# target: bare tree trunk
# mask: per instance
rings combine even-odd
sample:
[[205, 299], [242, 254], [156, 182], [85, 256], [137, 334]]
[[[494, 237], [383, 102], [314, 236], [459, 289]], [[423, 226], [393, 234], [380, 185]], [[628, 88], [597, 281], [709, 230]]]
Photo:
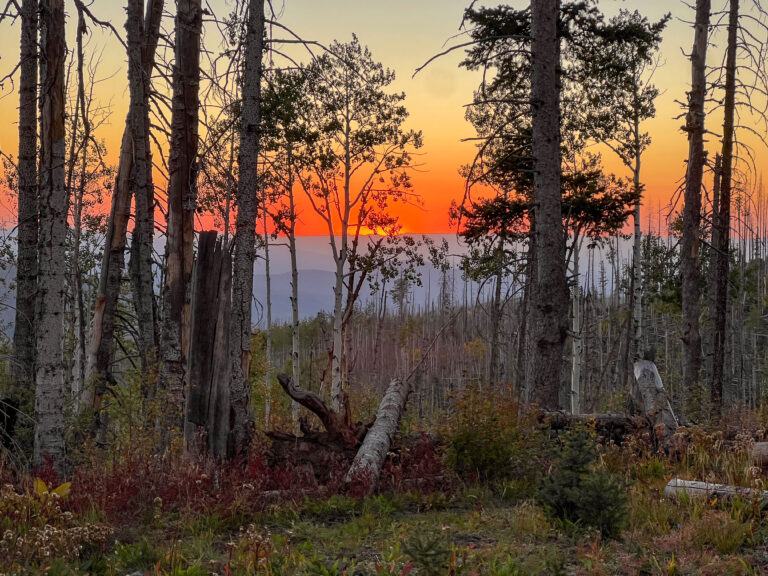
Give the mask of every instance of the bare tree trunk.
[[22, 407], [30, 403], [34, 395], [35, 365], [36, 306], [37, 292], [38, 209], [37, 162], [37, 96], [38, 56], [37, 52], [38, 0], [23, 0], [21, 8], [21, 51], [19, 95], [18, 208], [18, 223], [16, 295], [13, 354], [10, 367], [13, 383], [12, 397]]
[[632, 341], [631, 358], [632, 362], [636, 361], [644, 351], [640, 349], [642, 345], [642, 303], [643, 289], [641, 268], [642, 260], [642, 239], [641, 222], [642, 188], [640, 177], [642, 151], [639, 119], [636, 115], [633, 127], [634, 141], [634, 165], [632, 170], [633, 174], [633, 188], [638, 197], [634, 209], [633, 216], [634, 222], [632, 275], [633, 286], [631, 297], [632, 323]]
[[[86, 103], [84, 70], [83, 36], [87, 31], [82, 4], [77, 4], [78, 22], [76, 37], [76, 46], [77, 88], [74, 113], [72, 121], [67, 188], [69, 195], [74, 191], [71, 272], [70, 280], [72, 295], [71, 311], [74, 336], [74, 348], [71, 352], [72, 369], [70, 389], [77, 412], [85, 375], [85, 348], [86, 344], [82, 270], [80, 264], [80, 256], [82, 233], [83, 205], [87, 182], [88, 152], [91, 136], [91, 127], [88, 115], [89, 111]], [[77, 160], [81, 161], [78, 188], [74, 189], [74, 173]], [[81, 121], [83, 126], [82, 135], [78, 143], [77, 132]]]
[[251, 357], [251, 312], [253, 289], [253, 269], [255, 257], [255, 228], [258, 211], [257, 199], [259, 184], [258, 163], [261, 128], [261, 87], [264, 22], [264, 0], [250, 0], [246, 39], [243, 84], [242, 122], [240, 136], [239, 180], [236, 201], [237, 209], [233, 276], [232, 351], [232, 378], [230, 386], [230, 396], [233, 414], [232, 430], [236, 450], [247, 441], [248, 405], [248, 379]]
[[581, 410], [581, 396], [580, 392], [581, 378], [581, 369], [583, 346], [581, 331], [580, 302], [580, 283], [579, 254], [581, 241], [577, 240], [577, 244], [574, 248], [573, 257], [573, 270], [575, 281], [573, 289], [572, 308], [572, 361], [570, 399], [571, 413], [575, 415], [580, 414]]
[[331, 378], [331, 408], [338, 412], [344, 412], [344, 394], [342, 378], [344, 355], [344, 327], [343, 318], [344, 314], [343, 295], [345, 266], [347, 259], [346, 232], [345, 223], [342, 223], [341, 238], [341, 247], [335, 254], [335, 274], [333, 320], [333, 342]]
[[[132, 118], [133, 114], [129, 111], [122, 139], [118, 167], [107, 228], [106, 243], [103, 256], [93, 315], [91, 335], [87, 353], [86, 374], [86, 394], [82, 405], [92, 407], [98, 415], [101, 408], [101, 399], [112, 377], [110, 368], [113, 357], [113, 339], [116, 313], [122, 278], [128, 224], [130, 216], [132, 190], [129, 181], [131, 175], [134, 155]], [[142, 50], [143, 77], [149, 78], [155, 63], [156, 49], [159, 37], [164, 0], [148, 0], [144, 26], [144, 42]]]
[[197, 163], [200, 68], [200, 46], [202, 22], [201, 0], [178, 0], [176, 17], [175, 60], [173, 75], [173, 89], [169, 170], [167, 240], [166, 252], [167, 268], [163, 293], [164, 313], [162, 332], [162, 363], [159, 386], [166, 401], [165, 415], [171, 428], [183, 429], [183, 403], [185, 374], [189, 347], [190, 291], [194, 260], [194, 218], [196, 205], [198, 167]]
[[688, 393], [699, 380], [701, 365], [701, 339], [699, 323], [700, 305], [700, 275], [698, 266], [699, 234], [701, 211], [701, 194], [704, 160], [704, 147], [703, 140], [705, 116], [704, 107], [706, 92], [706, 57], [711, 0], [697, 0], [696, 5], [695, 36], [691, 55], [692, 77], [692, 86], [689, 95], [689, 109], [686, 126], [689, 142], [689, 154], [684, 201], [681, 259], [682, 279], [682, 341], [684, 350], [683, 369], [683, 392]]
[[[298, 293], [298, 276], [296, 234], [296, 213], [293, 187], [294, 183], [292, 163], [292, 152], [289, 148], [289, 160], [288, 164], [289, 170], [288, 178], [289, 216], [290, 220], [289, 231], [289, 248], [291, 264], [291, 293], [292, 327], [291, 333], [292, 341], [291, 357], [292, 361], [292, 380], [296, 387], [301, 388], [300, 341], [300, 327]], [[291, 410], [294, 428], [298, 429], [300, 409], [300, 404], [292, 399]]]
[[713, 416], [718, 420], [723, 408], [723, 382], [728, 294], [731, 207], [731, 196], [733, 168], [734, 129], [737, 45], [738, 38], [739, 0], [730, 0], [724, 103], [724, 116], [722, 150], [722, 163], [718, 217], [717, 221], [718, 239], [716, 262], [716, 277], [715, 318], [713, 335], [714, 340], [711, 397]]
[[149, 99], [151, 84], [151, 68], [146, 68], [144, 55], [146, 37], [143, 18], [143, 0], [129, 0], [128, 7], [127, 35], [129, 60], [128, 73], [131, 102], [129, 114], [132, 131], [133, 160], [129, 180], [129, 187], [133, 191], [135, 206], [135, 222], [132, 236], [130, 264], [129, 268], [139, 332], [138, 345], [142, 366], [145, 371], [156, 356], [156, 310], [152, 269], [154, 229], [154, 186], [152, 174], [152, 158], [150, 140], [150, 128]]
[[563, 351], [568, 327], [568, 292], [565, 267], [565, 237], [562, 220], [560, 177], [561, 173], [560, 142], [560, 83], [558, 79], [559, 51], [557, 30], [559, 2], [550, 0], [532, 0], [532, 98], [534, 181], [536, 224], [535, 238], [538, 269], [536, 284], [534, 288], [533, 327], [534, 339], [529, 367], [529, 384], [532, 388], [532, 400], [545, 410], [558, 408]]
[[66, 287], [65, 270], [62, 264], [66, 258], [68, 196], [65, 184], [65, 89], [64, 73], [66, 53], [64, 0], [41, 0], [41, 48], [42, 52], [41, 81], [41, 150], [40, 173], [39, 297], [37, 315], [37, 363], [35, 401], [36, 426], [34, 449], [34, 463], [39, 466], [49, 462], [58, 473], [63, 473], [65, 463], [64, 380], [63, 336], [64, 302]]
[[536, 224], [534, 211], [530, 211], [530, 224], [526, 268], [526, 275], [521, 305], [518, 346], [517, 353], [517, 390], [523, 403], [529, 402], [531, 397], [531, 388], [527, 372], [530, 360], [530, 353], [531, 307], [532, 294], [536, 283], [537, 268], [536, 259], [535, 234]]
[[271, 404], [271, 397], [270, 393], [271, 383], [272, 333], [272, 312], [271, 289], [271, 273], [270, 264], [268, 223], [266, 205], [262, 211], [264, 231], [264, 247], [265, 269], [266, 295], [266, 319], [265, 368], [265, 422], [266, 426], [269, 428]]
[[722, 164], [722, 157], [718, 152], [715, 159], [712, 195], [710, 253], [709, 258], [707, 284], [707, 297], [708, 325], [704, 335], [703, 342], [705, 354], [705, 373], [710, 382], [713, 374], [714, 350], [716, 315], [717, 285], [718, 281], [717, 270], [717, 251], [720, 244], [719, 217], [719, 210]]
[[493, 305], [490, 327], [491, 332], [490, 349], [487, 379], [490, 387], [494, 389], [501, 384], [501, 380], [500, 359], [501, 355], [500, 344], [500, 329], [503, 306], [502, 305], [502, 285], [504, 269], [503, 263], [504, 253], [504, 238], [502, 234], [498, 241], [498, 245], [496, 249], [496, 273], [494, 290]]

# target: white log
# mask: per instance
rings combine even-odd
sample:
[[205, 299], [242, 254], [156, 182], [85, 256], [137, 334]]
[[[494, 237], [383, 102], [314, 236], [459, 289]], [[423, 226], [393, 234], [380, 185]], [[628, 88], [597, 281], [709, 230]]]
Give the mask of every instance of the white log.
[[768, 468], [768, 442], [757, 442], [754, 446], [751, 454], [753, 463], [757, 466], [761, 468]]
[[697, 481], [685, 480], [674, 478], [667, 483], [664, 492], [664, 497], [671, 499], [679, 499], [681, 495], [686, 494], [691, 498], [715, 498], [726, 500], [738, 496], [749, 499], [757, 497], [768, 501], [768, 491], [764, 491], [743, 487]]
[[366, 483], [370, 492], [376, 487], [381, 470], [397, 430], [400, 419], [408, 398], [410, 387], [407, 380], [393, 379], [390, 383], [379, 406], [375, 422], [368, 431], [354, 459], [345, 479], [347, 483], [358, 481]]

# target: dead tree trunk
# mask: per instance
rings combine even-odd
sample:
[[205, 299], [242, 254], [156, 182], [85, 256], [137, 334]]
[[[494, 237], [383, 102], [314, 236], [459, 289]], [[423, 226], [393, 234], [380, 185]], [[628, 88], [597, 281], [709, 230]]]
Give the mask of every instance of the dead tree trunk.
[[744, 487], [726, 485], [697, 481], [685, 480], [674, 478], [668, 482], [665, 488], [664, 493], [665, 498], [678, 500], [682, 495], [686, 495], [691, 498], [700, 498], [715, 499], [727, 501], [736, 496], [746, 499], [758, 498], [764, 501], [768, 499], [768, 491], [757, 490]]
[[247, 441], [248, 403], [248, 380], [251, 358], [251, 344], [253, 280], [253, 271], [255, 256], [255, 230], [258, 207], [257, 199], [259, 186], [258, 163], [259, 159], [261, 124], [261, 85], [264, 32], [264, 0], [252, 0], [249, 4], [249, 12], [245, 45], [245, 57], [243, 79], [242, 123], [240, 129], [240, 152], [238, 186], [236, 200], [237, 211], [234, 253], [233, 287], [232, 334], [231, 342], [232, 370], [230, 389], [233, 417], [232, 431], [236, 449]]
[[12, 397], [21, 407], [30, 403], [34, 393], [35, 365], [35, 315], [37, 292], [38, 208], [37, 162], [37, 94], [38, 56], [37, 52], [38, 0], [23, 0], [21, 8], [21, 49], [19, 97], [18, 207], [18, 221], [16, 299], [13, 354], [10, 366], [13, 383]]
[[699, 323], [700, 305], [700, 276], [698, 264], [699, 242], [699, 233], [701, 214], [701, 193], [705, 156], [703, 139], [705, 119], [704, 105], [706, 94], [706, 58], [711, 0], [697, 0], [696, 5], [695, 36], [691, 55], [692, 83], [689, 99], [689, 109], [685, 129], [688, 133], [689, 145], [689, 153], [684, 198], [683, 223], [681, 247], [682, 297], [682, 339], [684, 351], [683, 374], [683, 392], [688, 393], [699, 380], [701, 365], [701, 339]]
[[37, 315], [37, 350], [35, 404], [36, 425], [34, 448], [34, 463], [39, 466], [48, 459], [58, 473], [63, 473], [65, 454], [64, 390], [63, 325], [65, 287], [65, 269], [68, 209], [68, 196], [65, 184], [65, 86], [64, 73], [66, 54], [64, 1], [60, 0], [42, 0], [41, 5], [41, 48], [43, 57], [41, 71], [41, 125], [39, 275], [39, 295]]
[[217, 241], [217, 232], [200, 232], [192, 298], [189, 368], [189, 383], [185, 409], [187, 426], [185, 432], [188, 450], [193, 451], [204, 448], [197, 445], [197, 426], [202, 427], [207, 448], [217, 458], [227, 457], [229, 430], [229, 371], [231, 366], [228, 355], [230, 331], [231, 291], [231, 262], [225, 245]]
[[165, 398], [165, 415], [171, 428], [183, 429], [183, 392], [189, 345], [190, 290], [194, 259], [194, 218], [197, 201], [197, 166], [200, 68], [200, 46], [202, 23], [201, 0], [179, 0], [177, 6], [170, 149], [168, 197], [168, 211], [165, 285], [163, 290], [162, 363], [159, 386]]
[[376, 487], [380, 473], [397, 431], [401, 416], [405, 408], [410, 390], [408, 380], [393, 379], [390, 384], [379, 406], [375, 421], [368, 431], [354, 459], [346, 477], [346, 484], [354, 484], [358, 483], [366, 487], [368, 492], [373, 491]]
[[[101, 408], [101, 400], [112, 377], [110, 368], [113, 358], [113, 338], [115, 326], [115, 317], [120, 291], [126, 245], [127, 229], [130, 216], [132, 190], [129, 183], [133, 162], [133, 114], [129, 111], [122, 139], [116, 177], [107, 227], [106, 244], [103, 256], [93, 315], [91, 337], [88, 347], [86, 369], [86, 394], [81, 405], [91, 407], [97, 415]], [[154, 67], [164, 0], [148, 0], [144, 26], [144, 42], [142, 50], [143, 76], [149, 78]]]
[[713, 352], [711, 398], [712, 408], [712, 416], [719, 420], [723, 407], [723, 390], [725, 355], [726, 325], [728, 298], [728, 287], [730, 244], [731, 194], [733, 174], [736, 76], [739, 20], [739, 0], [730, 0], [725, 80], [723, 137], [722, 142], [722, 159], [719, 206], [717, 222], [718, 238], [718, 245], [713, 247], [716, 251], [716, 289], [713, 333], [714, 343]]
[[138, 348], [143, 370], [147, 369], [150, 362], [156, 358], [156, 310], [152, 270], [154, 229], [154, 186], [152, 174], [152, 159], [150, 139], [150, 122], [149, 99], [151, 88], [151, 69], [146, 66], [144, 53], [146, 40], [142, 9], [144, 0], [129, 0], [127, 30], [129, 60], [128, 71], [130, 97], [130, 120], [132, 128], [132, 139], [133, 161], [128, 184], [134, 194], [135, 215], [129, 268], [139, 332]]
[[320, 396], [310, 391], [302, 390], [293, 385], [290, 377], [286, 374], [278, 374], [277, 379], [288, 396], [317, 416], [325, 429], [321, 431], [312, 430], [305, 419], [300, 420], [301, 436], [275, 431], [266, 432], [271, 441], [270, 462], [289, 461], [296, 465], [311, 465], [318, 479], [328, 479], [340, 458], [350, 463], [357, 453], [359, 446], [369, 427], [360, 423], [348, 424], [348, 414], [330, 409]]

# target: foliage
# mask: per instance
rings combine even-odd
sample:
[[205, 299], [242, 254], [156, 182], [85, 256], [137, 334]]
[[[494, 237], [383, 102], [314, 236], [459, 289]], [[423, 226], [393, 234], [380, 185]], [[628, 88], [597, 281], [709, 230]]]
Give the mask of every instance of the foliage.
[[62, 500], [69, 487], [67, 483], [49, 492], [42, 480], [36, 479], [34, 492], [18, 492], [10, 484], [0, 488], [0, 572], [17, 573], [23, 568], [39, 567], [55, 558], [76, 560], [87, 547], [103, 548], [112, 532], [110, 527], [100, 524], [79, 524], [73, 513], [62, 509]]
[[606, 537], [617, 537], [626, 523], [628, 495], [625, 481], [620, 477], [597, 465], [598, 458], [594, 436], [582, 427], [567, 431], [561, 447], [555, 453], [550, 474], [542, 479], [537, 489], [537, 499], [550, 516], [567, 521], [597, 528]]
[[451, 550], [445, 539], [439, 536], [435, 537], [418, 535], [414, 535], [404, 543], [403, 549], [405, 553], [413, 562], [418, 569], [423, 571], [428, 576], [437, 576], [445, 573], [448, 566]]
[[529, 432], [526, 420], [520, 420], [518, 401], [497, 397], [490, 393], [483, 393], [476, 387], [470, 387], [456, 399], [454, 411], [447, 418], [442, 434], [446, 444], [445, 455], [446, 465], [466, 480], [499, 481], [503, 479], [513, 479], [518, 482], [523, 492], [534, 483], [539, 470], [538, 459], [540, 440], [536, 434]]

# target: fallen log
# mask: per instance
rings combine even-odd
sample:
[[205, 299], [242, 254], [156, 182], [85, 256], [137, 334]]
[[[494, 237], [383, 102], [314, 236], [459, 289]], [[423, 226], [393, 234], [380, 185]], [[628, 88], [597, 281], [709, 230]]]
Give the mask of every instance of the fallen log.
[[768, 491], [756, 490], [750, 488], [697, 481], [685, 480], [674, 478], [667, 483], [664, 492], [664, 497], [671, 499], [679, 499], [683, 494], [695, 499], [710, 498], [716, 498], [720, 500], [728, 500], [736, 496], [748, 499], [758, 498], [768, 501]]
[[288, 461], [295, 466], [311, 465], [317, 480], [325, 481], [339, 473], [339, 467], [345, 468], [353, 459], [370, 425], [365, 425], [359, 422], [349, 423], [346, 415], [332, 410], [318, 394], [298, 388], [293, 383], [291, 377], [286, 374], [278, 374], [277, 379], [283, 389], [288, 396], [317, 416], [323, 426], [323, 430], [313, 430], [309, 425], [306, 418], [300, 419], [301, 436], [279, 431], [270, 431], [265, 434], [273, 441], [267, 456], [271, 466]]
[[357, 483], [362, 485], [367, 492], [371, 492], [376, 488], [381, 470], [396, 434], [401, 416], [405, 408], [410, 390], [409, 382], [395, 378], [391, 381], [380, 403], [376, 417], [372, 425], [368, 430], [347, 474], [345, 480], [348, 485]]

